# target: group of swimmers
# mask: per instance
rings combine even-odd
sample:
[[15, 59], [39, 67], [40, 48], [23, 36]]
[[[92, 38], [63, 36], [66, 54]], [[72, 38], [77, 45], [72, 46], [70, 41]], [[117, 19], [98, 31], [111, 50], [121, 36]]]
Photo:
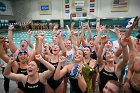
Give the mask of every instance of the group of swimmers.
[[27, 23], [24, 23], [19, 25], [21, 30], [26, 31], [29, 29], [36, 30], [44, 30], [53, 29], [53, 28], [56, 23], [48, 23], [50, 24], [46, 23], [29, 23], [31, 24]]
[[[31, 43], [30, 38], [31, 32], [32, 31], [28, 30], [28, 40], [21, 40], [20, 45], [20, 50], [15, 45], [13, 39], [14, 26], [10, 25], [8, 29], [8, 34], [7, 38], [0, 36], [0, 57], [7, 65], [3, 70], [3, 74], [5, 79], [10, 79], [16, 81], [18, 86], [17, 93], [66, 93], [67, 89], [67, 84], [70, 83], [70, 88], [69, 93], [94, 93], [97, 86], [98, 88], [97, 93], [140, 93], [140, 78], [139, 80], [140, 72], [140, 34], [137, 35], [135, 39], [130, 37], [133, 30], [139, 19], [139, 17], [136, 17], [130, 28], [123, 30], [118, 28], [114, 28], [114, 32], [115, 32], [118, 38], [119, 46], [116, 50], [112, 50], [113, 48], [113, 43], [109, 40], [109, 36], [107, 35], [102, 36], [102, 32], [106, 30], [106, 26], [100, 26], [96, 27], [97, 35], [93, 36], [90, 28], [88, 23], [83, 24], [80, 36], [74, 29], [74, 23], [72, 23], [70, 27], [67, 24], [67, 30], [69, 34], [69, 40], [64, 40], [61, 32], [58, 28], [58, 25], [54, 25], [52, 33], [52, 44], [46, 44], [45, 38], [45, 34], [41, 32], [38, 34], [34, 34], [34, 38], [37, 40], [35, 46]], [[121, 78], [122, 72], [128, 64], [128, 69], [127, 74], [124, 81], [124, 86]], [[4, 87], [6, 93], [10, 93], [8, 87], [5, 83]], [[87, 29], [88, 35], [87, 40], [84, 34]], [[33, 49], [31, 50], [27, 49], [28, 45]], [[95, 84], [98, 83], [98, 86]]]

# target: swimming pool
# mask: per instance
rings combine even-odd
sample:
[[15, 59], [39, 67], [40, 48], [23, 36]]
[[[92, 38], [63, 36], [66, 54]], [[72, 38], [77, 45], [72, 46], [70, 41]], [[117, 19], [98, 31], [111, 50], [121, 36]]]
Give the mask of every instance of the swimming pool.
[[[20, 46], [19, 45], [21, 40], [27, 40], [27, 32], [23, 31], [13, 31], [13, 38], [14, 42], [19, 49]], [[45, 39], [47, 44], [52, 42], [52, 33], [51, 35], [52, 31], [53, 30], [48, 30], [46, 31], [31, 31], [31, 41], [34, 45], [35, 41], [35, 39], [33, 35], [35, 34], [39, 34], [37, 33], [41, 32], [45, 33], [46, 37], [45, 35]], [[108, 30], [107, 30], [103, 32], [103, 35], [109, 35], [110, 36], [110, 40], [113, 41], [117, 40], [117, 38], [115, 34], [115, 33], [112, 32]], [[68, 33], [65, 28], [64, 30], [63, 28], [62, 33], [65, 37], [66, 40], [68, 37]], [[137, 31], [133, 31], [131, 35], [134, 37], [136, 37], [137, 33]], [[94, 29], [90, 30], [92, 31], [92, 36], [96, 35], [96, 31]], [[2, 33], [1, 34], [7, 37], [7, 33], [9, 32], [4, 32]], [[81, 33], [80, 29], [76, 29], [76, 30], [78, 33], [79, 35]], [[85, 33], [86, 39], [88, 35], [88, 33], [86, 30]]]

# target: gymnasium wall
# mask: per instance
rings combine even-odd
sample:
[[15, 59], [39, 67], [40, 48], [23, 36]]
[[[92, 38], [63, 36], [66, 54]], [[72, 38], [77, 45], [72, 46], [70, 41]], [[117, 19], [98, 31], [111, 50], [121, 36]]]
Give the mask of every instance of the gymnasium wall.
[[[0, 15], [0, 19], [15, 20], [19, 22], [30, 22], [30, 20], [47, 20], [45, 21], [49, 22], [49, 20], [58, 21], [60, 20], [61, 27], [69, 22], [70, 22], [70, 14], [67, 14], [64, 12], [65, 0], [7, 0], [12, 3], [12, 8], [14, 16], [10, 15]], [[126, 12], [111, 12], [111, 5], [113, 0], [95, 0], [95, 11], [94, 15], [99, 17], [102, 18], [104, 19], [102, 20], [101, 22], [103, 22], [102, 24], [104, 24], [105, 21], [104, 20], [105, 19], [112, 18], [117, 18], [128, 17], [126, 18], [135, 17], [136, 15], [140, 16], [140, 11], [139, 13], [140, 5], [140, 0], [128, 0], [128, 11]], [[52, 14], [50, 15], [40, 15], [39, 13], [39, 9], [38, 2], [45, 2], [51, 1], [52, 3]], [[114, 22], [114, 20], [110, 22]], [[117, 25], [116, 22], [115, 25]], [[70, 1], [72, 0], [68, 0]], [[71, 5], [70, 7], [72, 7]], [[79, 24], [78, 22], [77, 24]]]
[[[48, 19], [62, 19], [60, 18], [69, 19], [70, 17], [70, 15], [65, 13], [64, 10], [64, 1], [66, 0], [13, 0], [15, 1], [11, 3], [13, 3], [13, 8], [14, 14], [16, 17], [17, 15], [17, 19], [21, 20], [29, 17], [34, 20], [34, 19], [38, 20], [43, 19], [43, 20]], [[139, 8], [140, 10], [140, 0], [127, 0], [129, 1], [128, 4], [128, 12], [111, 12], [111, 8], [112, 0], [95, 0], [95, 16], [98, 16], [102, 18], [110, 18], [127, 17], [133, 17], [137, 15], [140, 15]], [[39, 12], [38, 6], [38, 2], [42, 2], [40, 1], [51, 1], [52, 3], [52, 15], [40, 15]], [[22, 16], [22, 18], [19, 17], [18, 16]], [[22, 13], [19, 13], [20, 12]]]
[[140, 16], [140, 0], [128, 0], [128, 12], [111, 12], [111, 4], [113, 0], [98, 0], [99, 5], [98, 3], [99, 6], [98, 9], [99, 7], [99, 12], [98, 16], [102, 18], [111, 18], [126, 17], [135, 17], [136, 15]]
[[7, 0], [0, 0], [0, 20], [14, 20], [15, 19], [13, 15], [12, 6], [12, 5], [11, 1]]

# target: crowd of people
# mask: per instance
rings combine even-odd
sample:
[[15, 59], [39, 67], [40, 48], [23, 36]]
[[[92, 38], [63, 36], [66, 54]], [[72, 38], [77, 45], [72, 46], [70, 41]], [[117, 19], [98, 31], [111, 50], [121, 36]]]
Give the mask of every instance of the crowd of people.
[[[36, 39], [36, 43], [34, 46], [31, 42], [31, 31], [32, 30], [28, 29], [28, 40], [21, 40], [20, 45], [20, 49], [18, 49], [13, 40], [14, 26], [10, 25], [8, 28], [8, 38], [3, 37], [5, 36], [0, 36], [0, 57], [4, 63], [0, 65], [3, 69], [4, 81], [4, 88], [6, 93], [10, 93], [9, 88], [9, 79], [16, 81], [18, 87], [17, 89], [17, 93], [66, 93], [68, 83], [70, 84], [70, 88], [69, 93], [95, 93], [95, 89], [97, 93], [140, 93], [140, 78], [139, 80], [140, 72], [140, 33], [137, 34], [136, 38], [131, 38], [131, 34], [139, 19], [137, 16], [134, 21], [129, 28], [125, 29], [114, 28], [113, 32], [117, 35], [118, 39], [119, 47], [113, 48], [115, 47], [110, 39], [110, 35], [101, 35], [106, 30], [106, 26], [101, 25], [96, 27], [97, 35], [93, 36], [90, 28], [88, 23], [84, 23], [81, 29], [80, 36], [74, 29], [74, 23], [72, 22], [70, 26], [66, 25], [67, 30], [69, 34], [69, 37], [66, 41], [63, 37], [61, 32], [58, 28], [58, 26], [56, 23], [53, 27], [52, 36], [52, 43], [47, 45], [45, 39], [45, 35], [42, 31], [38, 34], [34, 34], [34, 38]], [[125, 77], [124, 82], [122, 79], [124, 70], [128, 65], [128, 70]], [[88, 32], [88, 36], [86, 39], [85, 34], [86, 29]], [[29, 46], [33, 49], [29, 51], [28, 47]]]

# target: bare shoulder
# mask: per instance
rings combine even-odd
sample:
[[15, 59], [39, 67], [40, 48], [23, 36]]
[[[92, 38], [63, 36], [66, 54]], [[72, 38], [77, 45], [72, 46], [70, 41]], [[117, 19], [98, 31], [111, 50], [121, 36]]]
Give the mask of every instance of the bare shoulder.
[[28, 75], [24, 75], [21, 77], [23, 85], [25, 85], [27, 81]]
[[42, 84], [47, 85], [47, 79], [45, 78], [44, 77], [43, 73], [39, 73], [39, 79]]

